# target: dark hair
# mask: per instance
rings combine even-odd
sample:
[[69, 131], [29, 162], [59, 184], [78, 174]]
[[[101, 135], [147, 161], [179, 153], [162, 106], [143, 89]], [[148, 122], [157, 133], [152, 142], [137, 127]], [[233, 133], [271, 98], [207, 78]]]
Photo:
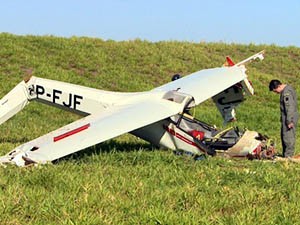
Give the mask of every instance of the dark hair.
[[269, 90], [272, 91], [282, 84], [279, 80], [271, 80], [269, 84]]
[[180, 74], [176, 74], [172, 76], [172, 81], [174, 81], [181, 78], [181, 75]]

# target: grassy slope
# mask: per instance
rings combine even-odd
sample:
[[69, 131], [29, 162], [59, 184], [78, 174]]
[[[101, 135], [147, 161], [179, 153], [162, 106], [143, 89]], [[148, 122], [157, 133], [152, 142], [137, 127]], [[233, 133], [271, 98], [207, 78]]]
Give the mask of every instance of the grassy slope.
[[[113, 140], [93, 147], [70, 157], [54, 165], [48, 165], [37, 168], [0, 167], [0, 224], [172, 224], [178, 223], [185, 224], [297, 224], [299, 189], [297, 184], [300, 177], [298, 174], [299, 164], [235, 161], [213, 158], [199, 162], [194, 162], [188, 158], [177, 158], [169, 151], [158, 151], [146, 143], [129, 135], [124, 135]], [[279, 115], [278, 96], [269, 92], [267, 87], [270, 79], [277, 78], [294, 86], [300, 94], [299, 73], [300, 49], [295, 47], [244, 45], [212, 43], [163, 42], [153, 43], [139, 40], [123, 42], [107, 41], [89, 38], [69, 38], [22, 36], [0, 34], [0, 97], [5, 94], [26, 76], [31, 75], [60, 80], [107, 90], [122, 91], [138, 91], [149, 90], [168, 81], [174, 73], [188, 74], [201, 69], [223, 65], [226, 54], [230, 56], [237, 62], [265, 48], [266, 52], [265, 61], [248, 65], [248, 73], [256, 90], [256, 95], [247, 99], [238, 109], [238, 121], [235, 125], [262, 132], [276, 139], [276, 143], [280, 147], [279, 130]], [[79, 117], [47, 106], [32, 103], [18, 115], [1, 126], [0, 145], [0, 153], [3, 154], [20, 144], [72, 121]], [[222, 119], [210, 100], [196, 109], [196, 116], [207, 122], [222, 126]], [[300, 137], [295, 150], [300, 153]]]

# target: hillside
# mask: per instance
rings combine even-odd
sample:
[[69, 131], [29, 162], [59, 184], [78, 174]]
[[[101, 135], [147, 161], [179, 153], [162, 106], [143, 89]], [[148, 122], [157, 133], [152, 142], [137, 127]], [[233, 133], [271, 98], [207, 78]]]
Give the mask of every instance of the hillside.
[[[255, 224], [271, 224], [286, 223], [295, 224], [298, 210], [299, 188], [294, 185], [288, 187], [288, 195], [285, 188], [292, 182], [297, 183], [300, 177], [296, 174], [300, 168], [294, 164], [277, 164], [243, 161], [229, 161], [221, 159], [209, 159], [203, 162], [194, 162], [189, 159], [176, 157], [167, 151], [159, 151], [141, 140], [129, 135], [124, 135], [111, 141], [100, 144], [57, 163], [36, 168], [23, 169], [12, 167], [4, 168], [0, 167], [0, 200], [3, 206], [0, 212], [0, 224], [38, 224], [160, 224], [175, 223], [179, 220], [186, 224]], [[223, 64], [228, 54], [236, 63], [262, 50], [266, 50], [265, 61], [249, 63], [247, 72], [256, 92], [255, 96], [249, 97], [237, 110], [238, 121], [231, 125], [258, 131], [275, 139], [280, 150], [279, 96], [269, 92], [268, 87], [269, 81], [276, 78], [295, 87], [300, 96], [300, 47], [281, 47], [273, 45], [246, 45], [215, 43], [163, 42], [153, 43], [141, 40], [124, 41], [120, 42], [83, 37], [64, 38], [49, 36], [19, 36], [3, 33], [0, 36], [0, 98], [9, 91], [24, 78], [31, 75], [73, 83], [106, 90], [119, 91], [140, 91], [149, 90], [170, 81], [173, 74], [178, 73], [185, 75], [205, 68], [216, 67]], [[76, 115], [32, 102], [20, 113], [0, 127], [0, 155], [4, 154], [19, 145], [77, 119]], [[196, 117], [206, 122], [222, 127], [222, 119], [210, 99], [196, 109]], [[300, 136], [298, 134], [296, 151], [300, 154]], [[269, 174], [260, 173], [269, 170]], [[287, 173], [292, 177], [286, 178]], [[273, 208], [269, 209], [269, 203]]]
[[[40, 37], [34, 36], [16, 36], [8, 34], [1, 34], [0, 80], [5, 84], [1, 89], [1, 97], [25, 77], [32, 75], [108, 90], [117, 91], [144, 91], [168, 82], [173, 74], [178, 73], [185, 75], [201, 69], [220, 66], [225, 62], [225, 56], [229, 55], [237, 62], [261, 50], [266, 49], [265, 61], [248, 65], [248, 75], [255, 88], [256, 95], [248, 99], [238, 111], [238, 116], [241, 126], [261, 131], [278, 138], [278, 130], [274, 121], [278, 121], [278, 96], [274, 95], [268, 91], [268, 84], [270, 79], [277, 78], [284, 82], [292, 84], [299, 91], [300, 85], [298, 81], [300, 65], [300, 49], [295, 47], [284, 47], [261, 45], [243, 45], [215, 43], [160, 42], [154, 43], [138, 40], [119, 42], [88, 38], [61, 38], [49, 36]], [[222, 127], [222, 122], [219, 115], [212, 115], [201, 110], [208, 111], [214, 110], [209, 100], [203, 107], [199, 107], [199, 116], [212, 123]], [[270, 115], [270, 121], [267, 121], [265, 115]]]

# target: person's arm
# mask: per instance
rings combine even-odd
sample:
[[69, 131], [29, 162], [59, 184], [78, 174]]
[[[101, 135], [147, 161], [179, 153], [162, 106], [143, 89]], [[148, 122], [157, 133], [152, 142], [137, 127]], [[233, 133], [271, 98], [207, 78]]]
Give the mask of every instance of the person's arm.
[[283, 99], [285, 107], [286, 115], [286, 124], [289, 129], [293, 128], [294, 126], [294, 114], [296, 110], [295, 108], [296, 106], [294, 95], [294, 93], [290, 90], [289, 90], [285, 93], [284, 94]]

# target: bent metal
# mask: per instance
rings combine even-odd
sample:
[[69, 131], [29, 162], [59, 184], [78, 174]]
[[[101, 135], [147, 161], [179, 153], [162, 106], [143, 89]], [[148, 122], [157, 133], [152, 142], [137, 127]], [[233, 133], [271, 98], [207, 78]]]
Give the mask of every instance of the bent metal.
[[84, 117], [78, 120], [17, 147], [0, 158], [0, 164], [10, 163], [20, 166], [47, 163], [126, 133], [130, 133], [147, 141], [158, 147], [165, 148], [178, 152], [187, 152], [196, 158], [205, 155], [220, 155], [228, 157], [272, 158], [274, 154], [274, 146], [271, 140], [255, 131], [241, 131], [235, 128], [220, 130], [193, 117], [189, 114], [190, 110], [211, 97], [226, 123], [236, 120], [235, 108], [245, 100], [245, 94], [254, 95], [254, 89], [248, 79], [245, 64], [256, 59], [263, 59], [264, 52], [262, 51], [236, 64], [228, 57], [226, 58], [229, 66], [225, 66], [200, 70], [179, 79], [174, 79], [168, 83], [148, 91], [131, 93], [107, 91], [33, 76], [28, 79], [22, 81], [18, 84], [0, 100], [0, 125], [22, 110], [30, 101], [36, 101], [76, 113]]

